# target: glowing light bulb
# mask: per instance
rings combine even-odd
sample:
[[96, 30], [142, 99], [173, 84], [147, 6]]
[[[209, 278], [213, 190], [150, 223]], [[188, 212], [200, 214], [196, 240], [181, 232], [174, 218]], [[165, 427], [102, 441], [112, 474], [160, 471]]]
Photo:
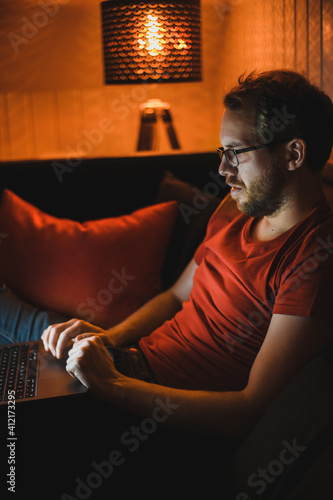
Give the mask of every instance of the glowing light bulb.
[[144, 26], [144, 36], [137, 42], [140, 44], [141, 48], [145, 48], [147, 50], [148, 54], [154, 57], [158, 56], [163, 49], [163, 42], [162, 44], [163, 35], [161, 32], [162, 25], [158, 21], [158, 16], [149, 14], [147, 17], [147, 21]]

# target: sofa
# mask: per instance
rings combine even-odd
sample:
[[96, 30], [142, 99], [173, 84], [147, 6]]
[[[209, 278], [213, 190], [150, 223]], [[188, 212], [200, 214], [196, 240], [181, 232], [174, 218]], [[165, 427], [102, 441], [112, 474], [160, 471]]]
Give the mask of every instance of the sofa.
[[[76, 221], [80, 223], [127, 215], [142, 209], [175, 200], [177, 204], [174, 221], [160, 270], [162, 290], [170, 286], [186, 266], [203, 237], [209, 218], [229, 190], [217, 173], [219, 162], [217, 154], [213, 152], [205, 153], [159, 155], [143, 154], [132, 157], [81, 159], [70, 159], [0, 162], [0, 191], [2, 195], [8, 190], [52, 217]], [[239, 500], [260, 499], [275, 500], [282, 499], [295, 500], [299, 498], [311, 500], [331, 498], [333, 493], [332, 473], [333, 469], [333, 357], [331, 348], [326, 350], [303, 369], [276, 399], [247, 438], [235, 444], [224, 467], [216, 474], [221, 474], [220, 489], [216, 494], [216, 498], [227, 498]], [[324, 191], [333, 208], [333, 165], [327, 164], [323, 174]], [[219, 465], [219, 448], [224, 445], [214, 439], [208, 444], [215, 455], [214, 462]], [[6, 233], [0, 226], [0, 244], [5, 244]], [[173, 493], [169, 498], [186, 498]], [[215, 498], [211, 492], [205, 498]]]

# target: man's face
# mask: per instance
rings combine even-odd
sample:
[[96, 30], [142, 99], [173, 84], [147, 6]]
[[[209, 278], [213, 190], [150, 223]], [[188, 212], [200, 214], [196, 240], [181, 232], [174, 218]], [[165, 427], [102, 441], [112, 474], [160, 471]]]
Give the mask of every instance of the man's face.
[[[226, 183], [232, 186], [231, 195], [236, 202], [239, 210], [252, 217], [274, 216], [280, 212], [286, 201], [286, 189], [287, 185], [286, 178], [282, 163], [278, 153], [270, 154], [266, 148], [243, 153], [238, 156], [239, 166], [235, 167], [230, 166], [224, 157], [219, 169], [219, 173], [226, 177]], [[249, 111], [240, 114], [227, 109], [222, 118], [220, 139], [222, 146], [226, 149], [241, 149], [260, 144], [253, 131], [254, 113]]]

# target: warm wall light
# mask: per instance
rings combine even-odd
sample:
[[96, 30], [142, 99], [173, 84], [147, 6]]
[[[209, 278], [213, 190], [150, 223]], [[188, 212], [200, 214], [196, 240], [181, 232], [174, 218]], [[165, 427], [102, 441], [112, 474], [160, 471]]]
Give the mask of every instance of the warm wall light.
[[109, 0], [101, 3], [101, 11], [102, 15], [105, 83], [110, 84], [139, 83], [144, 82], [168, 82], [201, 81], [200, 17], [200, 0], [163, 0], [156, 2], [121, 0]]

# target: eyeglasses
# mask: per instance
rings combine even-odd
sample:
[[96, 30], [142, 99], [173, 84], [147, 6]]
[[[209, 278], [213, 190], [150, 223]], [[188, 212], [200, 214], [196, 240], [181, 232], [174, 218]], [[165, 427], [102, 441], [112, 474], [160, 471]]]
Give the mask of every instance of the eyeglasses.
[[238, 155], [250, 151], [262, 149], [268, 146], [271, 143], [266, 143], [261, 145], [249, 147], [242, 149], [237, 150], [233, 149], [224, 149], [223, 147], [217, 148], [217, 151], [222, 162], [223, 158], [223, 154], [225, 157], [229, 165], [233, 167], [237, 167], [239, 164]]

